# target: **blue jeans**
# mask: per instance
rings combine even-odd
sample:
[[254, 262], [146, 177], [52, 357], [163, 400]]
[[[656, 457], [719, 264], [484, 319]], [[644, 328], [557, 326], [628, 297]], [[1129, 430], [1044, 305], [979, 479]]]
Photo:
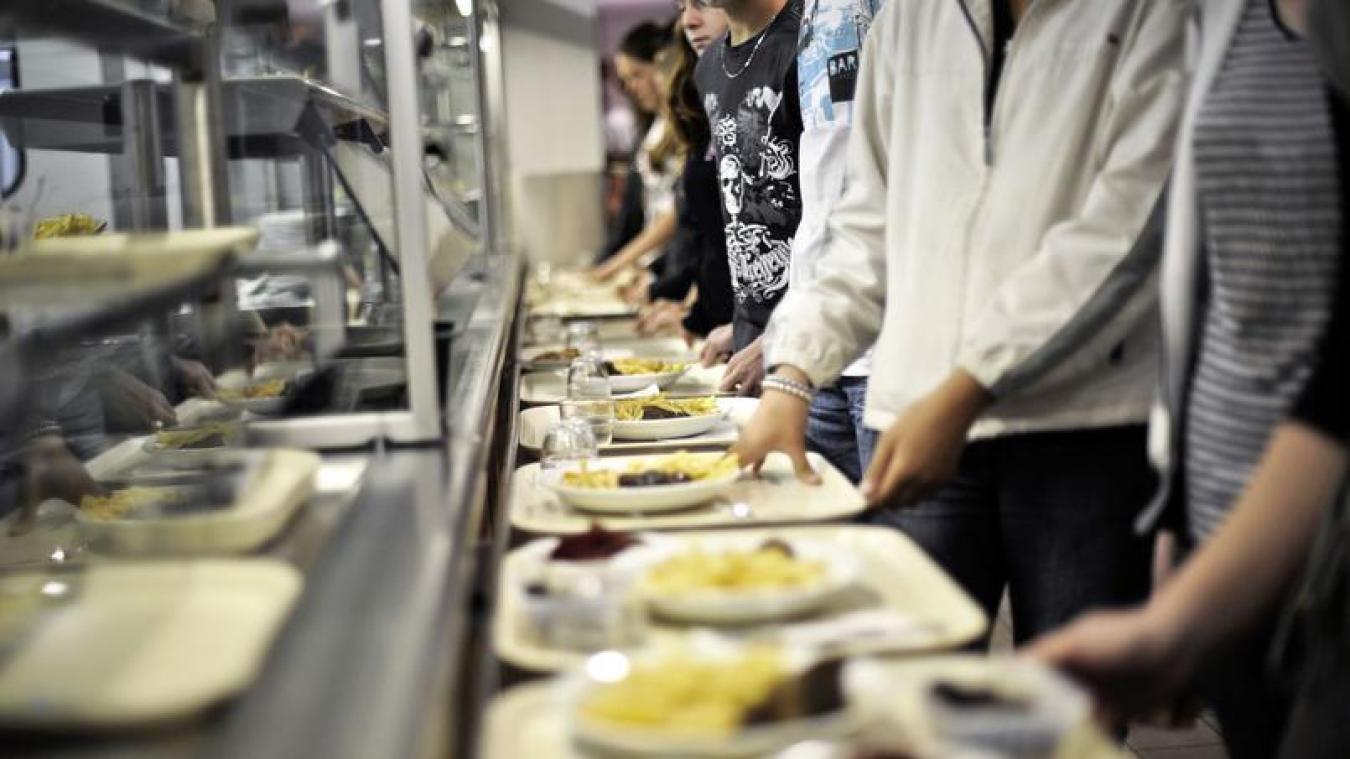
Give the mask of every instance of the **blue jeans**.
[[806, 439], [808, 449], [819, 453], [844, 474], [854, 485], [858, 483], [872, 457], [878, 433], [864, 426], [863, 418], [867, 381], [867, 377], [842, 377], [834, 384], [821, 389], [811, 404]]
[[1144, 425], [1091, 430], [1013, 435], [968, 444], [953, 479], [930, 498], [911, 508], [885, 508], [869, 516], [871, 522], [896, 526], [926, 550], [993, 620], [1006, 585], [1010, 599], [1015, 640], [1020, 644], [1061, 625], [1088, 609], [1134, 604], [1145, 599], [1150, 583], [1151, 537], [1136, 536], [1132, 522], [1154, 493], [1155, 477], [1147, 461]]

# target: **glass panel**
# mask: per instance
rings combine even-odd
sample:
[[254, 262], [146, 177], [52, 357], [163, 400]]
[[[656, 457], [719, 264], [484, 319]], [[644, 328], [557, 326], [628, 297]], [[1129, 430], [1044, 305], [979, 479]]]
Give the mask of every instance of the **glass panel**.
[[463, 208], [476, 223], [481, 223], [482, 184], [480, 148], [482, 125], [479, 103], [478, 65], [472, 3], [467, 0], [454, 2], [420, 3], [416, 9], [421, 61], [422, 107], [426, 129], [428, 176], [439, 197]]

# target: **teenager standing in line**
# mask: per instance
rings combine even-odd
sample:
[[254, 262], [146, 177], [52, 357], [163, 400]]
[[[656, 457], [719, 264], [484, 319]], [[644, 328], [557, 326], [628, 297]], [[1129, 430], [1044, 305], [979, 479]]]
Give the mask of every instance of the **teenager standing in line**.
[[[1145, 517], [1146, 527], [1162, 520], [1176, 531], [1187, 560], [1181, 576], [1166, 582], [1142, 614], [1124, 615], [1161, 640], [1181, 633], [1167, 676], [1181, 683], [1195, 674], [1197, 687], [1216, 711], [1229, 752], [1235, 759], [1273, 757], [1284, 734], [1290, 695], [1284, 688], [1288, 673], [1270, 673], [1268, 657], [1278, 616], [1269, 612], [1270, 590], [1289, 584], [1300, 544], [1306, 546], [1343, 470], [1346, 378], [1333, 367], [1347, 346], [1323, 345], [1320, 363], [1342, 384], [1316, 404], [1297, 403], [1318, 366], [1319, 341], [1331, 319], [1338, 271], [1344, 268], [1347, 112], [1329, 93], [1326, 79], [1305, 39], [1302, 0], [1215, 0], [1199, 4], [1198, 65], [1185, 117], [1170, 194], [1163, 276], [1164, 375], [1154, 440], [1165, 487]], [[1051, 659], [1089, 674], [1098, 670], [1075, 664], [1084, 633], [1104, 642], [1131, 637], [1136, 628], [1089, 622], [1042, 648]], [[1242, 587], [1220, 595], [1223, 611], [1215, 614], [1207, 594], [1231, 581], [1230, 572], [1245, 566], [1251, 570]]]
[[676, 154], [674, 137], [662, 112], [664, 101], [656, 66], [656, 57], [672, 40], [671, 25], [645, 21], [631, 29], [620, 42], [614, 61], [616, 72], [626, 92], [644, 112], [653, 114], [653, 120], [634, 156], [634, 169], [629, 181], [635, 178], [640, 182], [643, 214], [643, 228], [592, 270], [592, 276], [599, 280], [607, 280], [644, 258], [661, 253], [675, 234], [674, 188], [683, 159]]
[[721, 192], [724, 229], [735, 300], [729, 347], [724, 329], [710, 337], [711, 353], [726, 348], [737, 354], [728, 367], [728, 382], [739, 386], [742, 394], [756, 394], [762, 372], [758, 341], [772, 311], [787, 290], [791, 247], [802, 213], [799, 171], [799, 146], [802, 130], [797, 71], [798, 34], [802, 16], [802, 0], [710, 0], [709, 4], [726, 12], [730, 31], [701, 57], [695, 77], [711, 126]]
[[[682, 38], [663, 53], [661, 60], [667, 66], [669, 101], [666, 109], [672, 130], [681, 141], [686, 160], [677, 192], [678, 227], [665, 273], [648, 287], [648, 304], [643, 308], [638, 327], [639, 334], [653, 334], [673, 330], [680, 331], [688, 344], [731, 320], [734, 309], [721, 212], [716, 157], [710, 144], [711, 130], [693, 79], [697, 59], [728, 29], [724, 12], [704, 5], [698, 0], [687, 0], [678, 4], [678, 26]], [[692, 303], [687, 302], [691, 287], [696, 290]]]
[[765, 394], [735, 450], [752, 465], [776, 448], [790, 454], [801, 477], [815, 480], [803, 453], [809, 399], [875, 342], [865, 422], [884, 432], [861, 487], [880, 517], [913, 537], [993, 616], [1007, 586], [1018, 641], [1060, 625], [1085, 608], [1136, 602], [1147, 592], [1149, 543], [1134, 534], [1133, 520], [1155, 483], [1145, 455], [1145, 430], [1156, 372], [1156, 244], [1140, 244], [1168, 173], [1184, 91], [1183, 38], [1191, 3], [1181, 0], [970, 0], [891, 2], [879, 13], [864, 53], [849, 151], [847, 195], [831, 218], [831, 242], [812, 283], [789, 293], [767, 329]]
[[[864, 40], [882, 3], [878, 0], [807, 0], [799, 37], [798, 74], [802, 115], [801, 159], [802, 219], [792, 243], [789, 290], [800, 289], [815, 279], [817, 263], [829, 246], [829, 217], [844, 195], [846, 152]], [[821, 454], [856, 484], [870, 460], [878, 434], [864, 425], [864, 403], [871, 363], [869, 354], [845, 368], [835, 382], [819, 389], [811, 403], [806, 434], [807, 448]]]

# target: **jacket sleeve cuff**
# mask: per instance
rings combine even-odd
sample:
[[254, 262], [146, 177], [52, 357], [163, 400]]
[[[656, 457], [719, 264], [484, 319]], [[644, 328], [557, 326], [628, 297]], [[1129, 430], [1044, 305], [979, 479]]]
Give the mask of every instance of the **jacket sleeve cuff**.
[[1016, 360], [1011, 351], [1005, 348], [968, 344], [959, 355], [956, 365], [969, 374], [987, 391], [997, 399], [1007, 390], [1001, 384], [1003, 379]]
[[831, 384], [844, 369], [847, 359], [842, 350], [822, 341], [808, 330], [796, 329], [789, 323], [781, 323], [775, 319], [770, 324], [764, 336], [765, 366], [769, 368], [780, 365], [791, 365], [805, 373], [814, 387], [819, 388]]

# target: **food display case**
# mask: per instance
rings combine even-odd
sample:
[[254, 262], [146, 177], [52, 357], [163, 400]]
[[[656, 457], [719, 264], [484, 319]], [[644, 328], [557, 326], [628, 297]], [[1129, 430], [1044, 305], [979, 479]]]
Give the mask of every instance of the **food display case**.
[[497, 433], [502, 393], [514, 394], [510, 356], [524, 266], [503, 245], [487, 92], [495, 57], [492, 3], [328, 2], [301, 0], [65, 0], [54, 3], [6, 3], [0, 10], [0, 122], [7, 178], [0, 213], [0, 741], [5, 756], [350, 756], [457, 755], [469, 750], [464, 686], [476, 622], [475, 593], [509, 424]]

